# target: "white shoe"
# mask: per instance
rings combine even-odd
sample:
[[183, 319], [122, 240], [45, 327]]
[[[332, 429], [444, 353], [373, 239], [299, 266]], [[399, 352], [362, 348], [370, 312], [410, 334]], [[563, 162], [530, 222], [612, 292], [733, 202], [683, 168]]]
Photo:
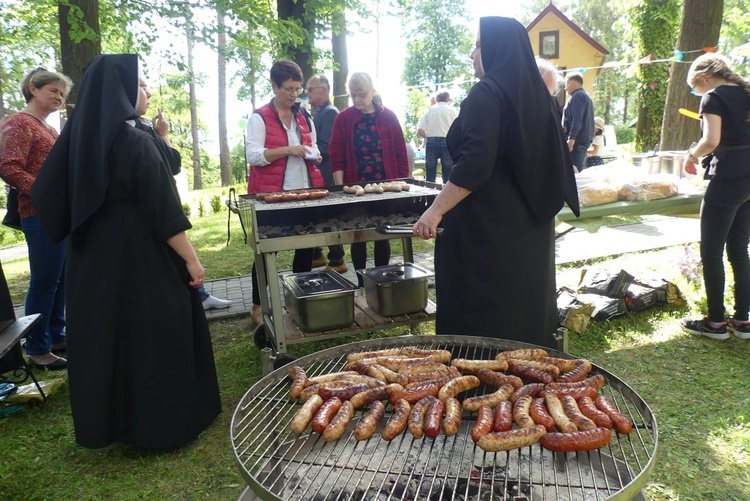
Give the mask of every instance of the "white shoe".
[[213, 296], [209, 295], [206, 299], [202, 301], [202, 303], [204, 310], [215, 309], [219, 309], [228, 308], [232, 303], [232, 301], [220, 299]]

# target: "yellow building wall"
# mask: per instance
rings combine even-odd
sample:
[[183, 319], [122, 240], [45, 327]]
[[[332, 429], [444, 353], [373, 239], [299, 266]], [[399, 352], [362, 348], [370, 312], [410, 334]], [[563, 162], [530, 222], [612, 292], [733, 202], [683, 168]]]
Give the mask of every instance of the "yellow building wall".
[[[539, 36], [540, 32], [559, 31], [559, 58], [549, 60], [562, 69], [587, 68], [600, 67], [603, 62], [604, 55], [580, 36], [557, 16], [553, 14], [548, 14], [535, 25], [528, 33], [534, 54], [538, 56], [540, 52], [540, 41]], [[583, 86], [587, 93], [593, 95], [594, 80], [600, 69], [587, 70], [582, 74], [584, 82]]]

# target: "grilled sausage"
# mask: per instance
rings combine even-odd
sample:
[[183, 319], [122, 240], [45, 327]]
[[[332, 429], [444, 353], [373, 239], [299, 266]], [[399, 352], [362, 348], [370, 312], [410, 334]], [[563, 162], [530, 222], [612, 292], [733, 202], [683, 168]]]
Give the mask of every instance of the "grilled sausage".
[[428, 406], [424, 418], [424, 434], [431, 438], [435, 438], [439, 434], [441, 427], [441, 423], [445, 407], [444, 403], [438, 399], [434, 399]]
[[557, 366], [560, 370], [560, 372], [566, 372], [571, 370], [575, 367], [576, 359], [568, 359], [553, 357], [543, 357], [540, 361], [545, 363], [550, 364]]
[[293, 418], [290, 427], [292, 432], [296, 434], [300, 434], [305, 430], [312, 420], [316, 412], [324, 402], [322, 398], [318, 395], [314, 395], [302, 405]]
[[400, 368], [394, 370], [403, 375], [409, 376], [420, 373], [439, 371], [446, 367], [443, 363], [427, 360], [418, 359], [416, 359], [421, 361], [403, 364]]
[[511, 384], [516, 389], [520, 388], [523, 384], [523, 382], [519, 377], [507, 375], [503, 373], [482, 369], [477, 372], [477, 377], [483, 382], [497, 387], [501, 387], [505, 384]]
[[350, 398], [354, 409], [359, 409], [376, 401], [383, 400], [387, 400], [389, 397], [388, 387], [382, 386], [368, 389], [362, 392], [356, 394]]
[[577, 400], [585, 396], [593, 399], [597, 397], [598, 393], [597, 389], [589, 386], [577, 387], [566, 388], [566, 387], [559, 388], [552, 390], [548, 390], [545, 385], [545, 390], [540, 392], [539, 396], [543, 396], [547, 391], [553, 391], [559, 395], [557, 396], [569, 395]]
[[438, 398], [444, 402], [449, 398], [454, 397], [459, 393], [469, 390], [480, 385], [480, 381], [476, 376], [470, 375], [468, 376], [462, 376], [446, 383], [439, 391]]
[[386, 378], [385, 374], [380, 370], [381, 366], [362, 360], [358, 361], [347, 364], [346, 368], [351, 369], [361, 374], [363, 374], [385, 382]]
[[338, 388], [351, 386], [353, 383], [349, 381], [345, 380], [338, 380], [334, 381], [329, 381], [321, 383], [317, 383], [307, 387], [301, 391], [299, 398], [304, 401], [310, 398], [312, 395], [319, 394], [320, 390], [324, 388]]
[[298, 198], [298, 194], [294, 192], [285, 192], [283, 193], [282, 194], [282, 200], [286, 202], [289, 201], [296, 201]]
[[548, 412], [544, 398], [535, 398], [532, 404], [529, 412], [532, 419], [536, 424], [544, 426], [547, 431], [551, 432], [555, 431], [555, 422]]
[[544, 357], [548, 357], [548, 353], [542, 349], [518, 349], [516, 350], [511, 350], [502, 352], [497, 355], [495, 359], [500, 359], [515, 358], [519, 359], [540, 360]]
[[336, 414], [330, 423], [325, 429], [322, 435], [325, 441], [329, 442], [337, 440], [342, 436], [353, 419], [354, 413], [354, 409], [350, 401], [345, 401], [341, 406]]
[[614, 429], [619, 433], [628, 434], [632, 432], [633, 425], [631, 421], [619, 411], [614, 403], [610, 399], [603, 395], [596, 397], [595, 404], [597, 408], [609, 416], [613, 424]]
[[461, 358], [451, 360], [451, 366], [455, 367], [463, 373], [472, 373], [476, 374], [480, 369], [487, 369], [493, 371], [506, 371], [508, 368], [508, 363], [504, 360], [479, 360], [459, 359]]
[[492, 452], [505, 451], [530, 446], [540, 441], [546, 433], [545, 427], [539, 425], [535, 425], [529, 428], [525, 428], [515, 429], [503, 432], [495, 432], [486, 434], [481, 437], [477, 443], [480, 448], [486, 452]]
[[527, 395], [518, 399], [513, 406], [513, 420], [519, 428], [528, 428], [536, 425], [530, 415], [530, 409], [534, 399], [531, 396]]
[[310, 192], [306, 190], [302, 190], [297, 192], [297, 200], [308, 200], [310, 197]]
[[577, 426], [568, 417], [565, 413], [561, 400], [555, 392], [545, 392], [544, 399], [549, 413], [554, 420], [556, 425], [559, 430], [565, 433], [572, 433], [578, 431]]
[[293, 366], [289, 371], [289, 375], [293, 380], [290, 390], [289, 396], [295, 399], [299, 398], [301, 393], [304, 388], [307, 381], [307, 377], [305, 372], [303, 368], [299, 366]]
[[512, 358], [508, 358], [507, 362], [510, 369], [515, 371], [514, 367], [518, 365], [527, 366], [546, 373], [550, 375], [553, 379], [559, 376], [560, 370], [557, 366], [540, 361], [534, 360], [528, 360]]
[[397, 383], [403, 386], [405, 386], [410, 383], [410, 379], [408, 376], [398, 373], [378, 364], [374, 364], [373, 367], [381, 373], [384, 377], [386, 382], [391, 383]]
[[583, 414], [592, 420], [598, 427], [602, 427], [612, 429], [613, 425], [612, 421], [608, 415], [597, 408], [593, 399], [585, 396], [578, 400], [578, 405], [581, 412]]
[[513, 365], [513, 373], [526, 381], [534, 383], [541, 383], [543, 384], [550, 383], [555, 380], [550, 374], [529, 366], [518, 363]]
[[482, 406], [479, 410], [477, 414], [476, 422], [471, 431], [471, 437], [476, 444], [482, 436], [492, 431], [494, 421], [492, 409], [488, 406]]
[[408, 379], [408, 384], [418, 383], [424, 381], [439, 379], [448, 376], [453, 376], [457, 377], [462, 375], [459, 371], [453, 367], [448, 366], [444, 366], [434, 371], [415, 373], [410, 374], [405, 377]]
[[[411, 388], [425, 384], [435, 384], [440, 388], [448, 382], [461, 376], [461, 374], [457, 372], [451, 372], [441, 377], [434, 379], [427, 379], [427, 380], [410, 383], [406, 385], [407, 389]], [[432, 373], [425, 373], [428, 374], [434, 374]]]
[[449, 398], [445, 403], [445, 416], [443, 422], [443, 430], [446, 436], [451, 436], [457, 434], [460, 426], [462, 415], [462, 408], [460, 402], [454, 398]]
[[546, 434], [540, 438], [540, 442], [543, 447], [554, 452], [563, 452], [588, 451], [598, 449], [608, 444], [611, 439], [611, 430], [599, 427], [592, 430], [583, 431], [579, 431], [571, 433], [561, 433], [555, 432]]
[[325, 189], [313, 189], [315, 190], [310, 190], [310, 199], [321, 199], [326, 197], [329, 195], [329, 191]]
[[569, 395], [563, 395], [561, 398], [565, 414], [574, 422], [579, 431], [588, 431], [597, 428], [597, 425], [589, 418], [582, 413], [575, 399]]
[[434, 396], [427, 396], [416, 403], [411, 409], [407, 426], [410, 433], [417, 439], [421, 439], [424, 434], [424, 424], [425, 414], [430, 403], [438, 399]]
[[322, 387], [317, 393], [325, 400], [336, 397], [342, 400], [342, 401], [351, 399], [355, 395], [369, 389], [368, 383], [356, 383], [348, 386], [332, 388]]
[[573, 388], [589, 386], [600, 390], [605, 384], [606, 380], [602, 374], [596, 374], [581, 381], [573, 382], [553, 382], [546, 385], [545, 388], [550, 389]]
[[452, 357], [452, 353], [447, 350], [421, 349], [412, 346], [402, 347], [402, 354], [412, 357], [425, 357], [437, 362], [448, 363]]
[[512, 409], [513, 405], [509, 401], [505, 400], [498, 403], [495, 409], [495, 412], [493, 424], [493, 431], [496, 432], [509, 431], [513, 425], [513, 416]]
[[409, 402], [403, 399], [399, 399], [395, 405], [394, 412], [385, 426], [381, 434], [383, 439], [387, 441], [390, 441], [403, 432], [406, 426], [410, 411], [410, 406]]
[[344, 371], [326, 374], [309, 378], [307, 380], [305, 384], [305, 388], [311, 386], [315, 384], [340, 380], [342, 380], [346, 377], [351, 376], [356, 376], [360, 374], [356, 371], [350, 370], [352, 371]]
[[312, 421], [312, 429], [318, 433], [323, 433], [333, 417], [338, 411], [342, 404], [341, 400], [337, 398], [332, 398], [332, 399], [324, 401], [315, 414]]
[[268, 204], [273, 204], [284, 201], [284, 196], [280, 193], [268, 193], [264, 198], [263, 196], [263, 201], [267, 203]]
[[585, 380], [592, 368], [592, 365], [588, 360], [578, 359], [573, 369], [560, 375], [555, 381], [562, 382], [576, 382]]
[[420, 400], [427, 396], [437, 396], [440, 390], [438, 386], [434, 384], [424, 384], [407, 389], [397, 391], [391, 394], [390, 399], [391, 403], [395, 405], [398, 400], [403, 399], [411, 404], [415, 404]]
[[463, 409], [470, 412], [476, 412], [481, 406], [486, 405], [493, 408], [501, 401], [508, 400], [515, 391], [512, 385], [506, 384], [494, 392], [489, 394], [468, 398], [463, 401]]
[[374, 434], [383, 418], [385, 413], [385, 404], [380, 401], [375, 401], [365, 415], [358, 422], [354, 429], [354, 435], [357, 440], [365, 440], [370, 438]]
[[527, 384], [517, 389], [510, 398], [511, 403], [514, 404], [520, 398], [525, 395], [529, 395], [535, 398], [544, 388], [544, 384], [540, 383], [530, 383], [532, 384]]

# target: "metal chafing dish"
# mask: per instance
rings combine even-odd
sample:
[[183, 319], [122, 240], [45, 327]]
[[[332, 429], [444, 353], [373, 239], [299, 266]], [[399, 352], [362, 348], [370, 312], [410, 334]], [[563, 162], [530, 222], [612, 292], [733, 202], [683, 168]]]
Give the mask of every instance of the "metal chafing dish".
[[398, 238], [402, 240], [404, 262], [413, 262], [413, 253], [410, 236], [383, 232], [381, 228], [391, 225], [413, 224], [439, 194], [442, 185], [411, 179], [404, 179], [411, 186], [408, 191], [365, 194], [361, 196], [344, 193], [341, 186], [328, 187], [330, 195], [322, 199], [268, 203], [257, 200], [253, 195], [241, 195], [238, 201], [239, 215], [255, 255], [264, 323], [256, 328], [254, 339], [259, 348], [272, 348], [277, 359], [275, 365], [288, 362], [291, 357], [285, 356], [288, 344], [352, 334], [361, 331], [370, 331], [418, 323], [434, 319], [435, 307], [431, 301], [421, 312], [393, 317], [380, 315], [367, 305], [364, 295], [356, 295], [354, 322], [349, 328], [328, 330], [317, 333], [304, 332], [290, 317], [284, 306], [276, 261], [276, 256], [279, 251]]
[[[641, 492], [655, 464], [658, 436], [656, 419], [647, 404], [631, 387], [614, 375], [595, 365], [593, 371], [606, 377], [608, 384], [601, 389], [635, 425], [630, 435], [614, 434], [611, 443], [600, 450], [565, 454], [549, 452], [538, 445], [506, 452], [486, 453], [472, 443], [469, 433], [477, 414], [464, 412], [461, 429], [456, 436], [415, 439], [407, 431], [390, 443], [382, 440], [379, 430], [368, 440], [357, 442], [351, 432], [365, 410], [359, 410], [344, 436], [336, 442], [326, 443], [320, 435], [307, 431], [298, 437], [289, 430], [291, 420], [301, 404], [288, 396], [290, 384], [286, 368], [277, 369], [253, 385], [240, 401], [233, 416], [230, 431], [236, 461], [253, 494], [264, 500], [496, 500], [521, 501], [544, 500], [612, 500], [645, 499]], [[537, 346], [507, 340], [464, 336], [405, 336], [365, 341], [339, 346], [303, 357], [296, 361], [310, 377], [342, 370], [348, 353], [406, 346], [450, 350], [455, 358], [491, 359], [500, 351]], [[483, 385], [467, 393], [466, 398], [489, 391]], [[548, 350], [552, 356], [571, 358], [564, 353]], [[380, 430], [392, 411], [389, 404]]]

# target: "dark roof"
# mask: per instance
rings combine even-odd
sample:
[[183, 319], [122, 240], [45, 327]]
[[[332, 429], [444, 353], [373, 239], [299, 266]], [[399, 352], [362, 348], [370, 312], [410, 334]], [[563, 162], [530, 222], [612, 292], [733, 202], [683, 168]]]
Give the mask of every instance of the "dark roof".
[[527, 32], [531, 30], [535, 25], [549, 13], [556, 15], [561, 20], [583, 39], [597, 50], [606, 55], [610, 54], [606, 49], [592, 38], [568, 18], [550, 2], [550, 3], [526, 28]]

